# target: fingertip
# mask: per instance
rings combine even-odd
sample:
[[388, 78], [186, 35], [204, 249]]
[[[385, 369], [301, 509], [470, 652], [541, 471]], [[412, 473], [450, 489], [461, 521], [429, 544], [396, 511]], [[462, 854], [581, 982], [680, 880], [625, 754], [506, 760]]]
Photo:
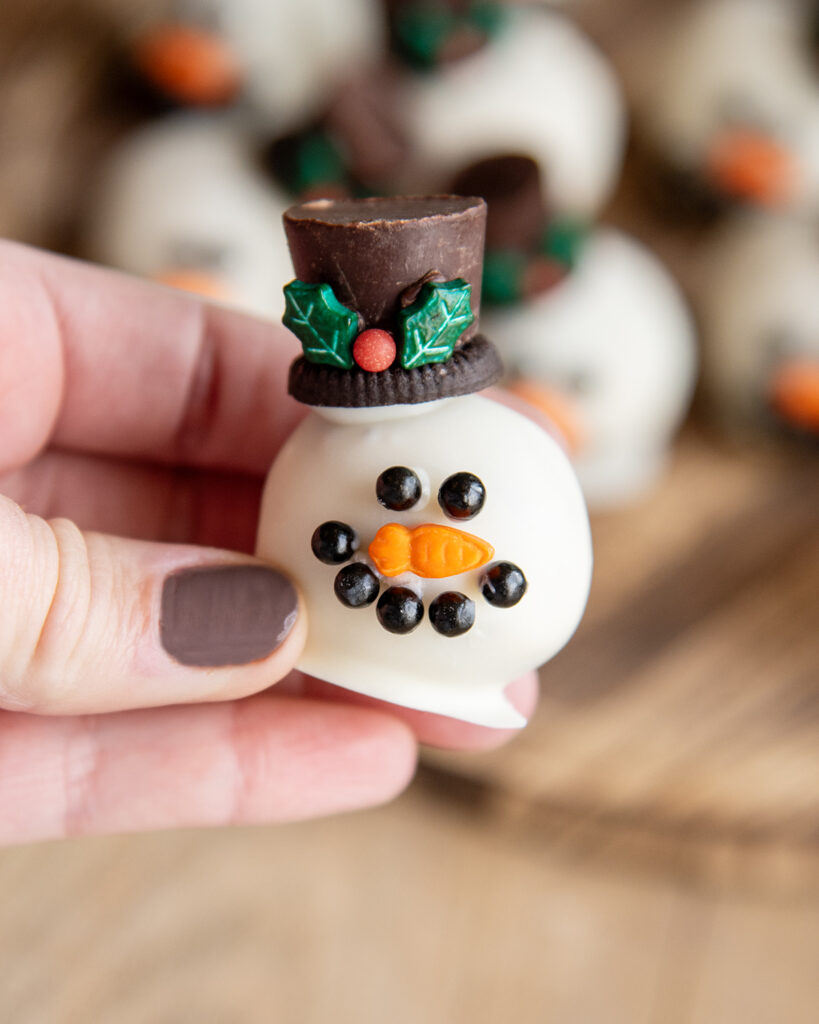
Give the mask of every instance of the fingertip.
[[[432, 715], [424, 715], [418, 723], [419, 738], [425, 745], [467, 753], [489, 751], [500, 748], [517, 737], [522, 730], [517, 728], [492, 728]], [[537, 704], [539, 690], [536, 672], [530, 672], [509, 684], [504, 692], [508, 700], [528, 721]]]
[[535, 671], [531, 671], [512, 682], [506, 689], [505, 693], [510, 702], [528, 721], [532, 716], [538, 704], [540, 691], [538, 675]]
[[372, 807], [390, 801], [405, 789], [415, 773], [417, 754], [416, 740], [408, 726], [384, 712], [345, 704], [281, 696], [271, 700], [261, 697], [237, 702], [233, 742], [241, 761], [243, 795], [236, 808], [236, 820], [248, 822], [298, 820]]
[[205, 670], [222, 684], [213, 695], [217, 699], [245, 696], [273, 685], [291, 673], [303, 650], [307, 636], [307, 617], [303, 597], [289, 576], [270, 565], [247, 559], [220, 564], [201, 564], [172, 571], [163, 579], [159, 617], [159, 637], [165, 656], [184, 669]]

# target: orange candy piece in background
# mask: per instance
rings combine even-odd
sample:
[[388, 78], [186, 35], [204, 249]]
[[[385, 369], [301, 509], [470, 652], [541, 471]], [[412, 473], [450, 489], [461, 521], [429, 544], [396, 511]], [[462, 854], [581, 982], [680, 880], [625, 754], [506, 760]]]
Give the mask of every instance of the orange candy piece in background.
[[800, 428], [819, 432], [819, 362], [804, 360], [794, 360], [781, 367], [772, 380], [770, 391], [770, 399], [774, 408], [788, 423]]
[[243, 76], [238, 62], [225, 41], [197, 27], [180, 24], [168, 24], [155, 29], [137, 41], [134, 52], [134, 61], [140, 72], [157, 88], [178, 102], [195, 106], [222, 106], [234, 100], [241, 88]]

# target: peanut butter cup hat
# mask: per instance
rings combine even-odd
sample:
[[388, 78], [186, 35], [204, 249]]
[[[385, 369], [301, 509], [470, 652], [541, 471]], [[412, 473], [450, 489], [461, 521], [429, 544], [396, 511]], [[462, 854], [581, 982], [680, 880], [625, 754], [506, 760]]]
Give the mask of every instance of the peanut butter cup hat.
[[498, 380], [503, 370], [494, 346], [478, 333], [486, 204], [475, 197], [437, 196], [342, 200], [320, 199], [290, 207], [283, 219], [297, 279], [285, 287], [286, 311], [282, 322], [301, 340], [303, 355], [291, 366], [289, 391], [298, 400], [313, 406], [356, 408], [414, 404], [478, 392]]

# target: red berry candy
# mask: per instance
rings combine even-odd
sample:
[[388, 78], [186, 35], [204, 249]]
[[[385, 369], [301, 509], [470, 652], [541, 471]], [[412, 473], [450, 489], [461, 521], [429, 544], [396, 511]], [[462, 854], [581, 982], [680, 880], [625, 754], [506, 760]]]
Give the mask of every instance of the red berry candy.
[[352, 352], [356, 365], [369, 372], [378, 372], [388, 369], [395, 360], [397, 350], [395, 342], [391, 334], [385, 330], [377, 329], [367, 329], [358, 335], [354, 343]]

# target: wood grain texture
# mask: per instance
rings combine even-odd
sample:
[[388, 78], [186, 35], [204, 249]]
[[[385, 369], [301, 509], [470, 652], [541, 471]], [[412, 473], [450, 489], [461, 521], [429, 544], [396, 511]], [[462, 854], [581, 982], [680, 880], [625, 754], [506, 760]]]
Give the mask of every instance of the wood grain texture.
[[652, 878], [585, 863], [500, 826], [492, 828], [465, 808], [432, 802], [417, 792], [378, 812], [286, 828], [156, 835], [47, 845], [0, 853], [0, 1019], [18, 1024], [86, 1024], [89, 1020], [133, 1024], [222, 1024], [229, 1021], [287, 1024], [496, 1024], [500, 1022], [575, 1024], [813, 1024], [819, 991], [819, 903], [700, 893], [669, 878]]
[[542, 671], [542, 702], [533, 723], [507, 751], [466, 759], [432, 752], [427, 759], [441, 773], [465, 779], [502, 809], [505, 802], [534, 828], [540, 823], [586, 848], [623, 849], [637, 856], [642, 846], [650, 860], [722, 880], [749, 881], [760, 875], [775, 885], [815, 881], [819, 864], [819, 476], [813, 456], [723, 449], [692, 430], [677, 449], [669, 477], [640, 507], [592, 519], [597, 564], [588, 613], [571, 645]]

